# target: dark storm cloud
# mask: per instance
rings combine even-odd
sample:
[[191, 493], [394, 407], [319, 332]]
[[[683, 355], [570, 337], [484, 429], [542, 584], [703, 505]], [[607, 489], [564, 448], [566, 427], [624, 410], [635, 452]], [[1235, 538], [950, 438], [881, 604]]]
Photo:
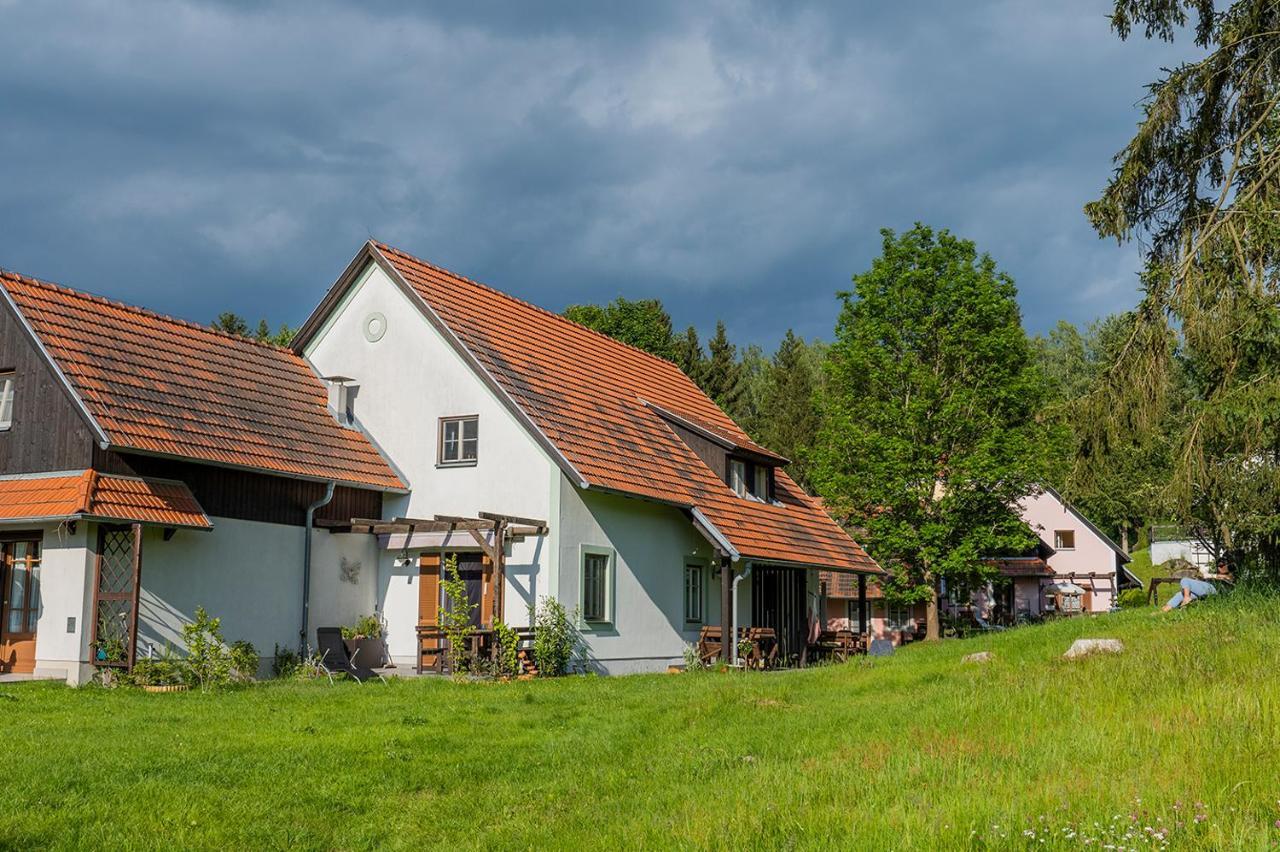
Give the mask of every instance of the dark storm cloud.
[[838, 291], [878, 253], [880, 227], [906, 228], [918, 219], [974, 239], [1018, 280], [1028, 328], [1040, 332], [1060, 318], [1081, 322], [1134, 303], [1136, 252], [1096, 240], [1079, 210], [1106, 181], [1112, 155], [1131, 134], [1143, 85], [1182, 48], [1117, 40], [1107, 29], [1105, 0], [1076, 3], [640, 4], [217, 4], [25, 3], [0, 1], [0, 265], [203, 321], [225, 309], [297, 324], [370, 234], [551, 308], [618, 295], [662, 297], [678, 322], [707, 327], [723, 316], [737, 340], [772, 344], [786, 327], [829, 337]]

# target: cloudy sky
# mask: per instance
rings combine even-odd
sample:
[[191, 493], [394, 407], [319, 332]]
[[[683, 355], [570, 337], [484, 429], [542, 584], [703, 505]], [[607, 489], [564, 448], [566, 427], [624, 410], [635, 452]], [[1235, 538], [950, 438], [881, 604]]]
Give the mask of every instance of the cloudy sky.
[[1136, 251], [1096, 239], [1080, 211], [1107, 180], [1112, 156], [1131, 136], [1144, 84], [1189, 47], [1119, 40], [1107, 28], [1108, 0], [1042, 0], [830, 3], [430, 4], [295, 2], [262, 9], [255, 3], [0, 2], [0, 266], [203, 322], [225, 310], [297, 325], [369, 235], [552, 309], [619, 296], [662, 298], [679, 326], [725, 319], [735, 340], [772, 346], [789, 325], [806, 336], [830, 337], [839, 290], [878, 253], [881, 227], [903, 228], [918, 220], [971, 237], [1018, 281], [1027, 329], [1041, 332], [1061, 318], [1081, 323], [1135, 303]]

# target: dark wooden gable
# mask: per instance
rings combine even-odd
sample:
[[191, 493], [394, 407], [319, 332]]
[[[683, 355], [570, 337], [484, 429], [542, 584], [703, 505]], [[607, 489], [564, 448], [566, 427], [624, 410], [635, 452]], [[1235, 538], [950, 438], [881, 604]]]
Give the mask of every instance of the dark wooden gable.
[[30, 338], [19, 318], [5, 299], [0, 298], [0, 373], [13, 371], [16, 379], [13, 423], [11, 428], [0, 432], [0, 475], [86, 469], [91, 465], [95, 439], [84, 415], [75, 403], [52, 367]]

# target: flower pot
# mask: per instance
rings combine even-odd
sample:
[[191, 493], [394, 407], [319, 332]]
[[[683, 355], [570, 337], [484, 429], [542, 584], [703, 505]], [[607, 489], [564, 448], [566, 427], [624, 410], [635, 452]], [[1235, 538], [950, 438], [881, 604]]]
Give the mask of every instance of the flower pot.
[[357, 666], [376, 668], [382, 667], [386, 657], [386, 647], [384, 639], [363, 637], [344, 640], [348, 655]]

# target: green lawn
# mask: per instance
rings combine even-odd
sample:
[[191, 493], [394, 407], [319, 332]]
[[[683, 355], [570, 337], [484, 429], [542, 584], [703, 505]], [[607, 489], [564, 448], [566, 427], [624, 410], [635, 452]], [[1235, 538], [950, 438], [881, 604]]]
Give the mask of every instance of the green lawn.
[[1130, 553], [1131, 561], [1127, 567], [1142, 581], [1144, 589], [1148, 586], [1149, 581], [1154, 574], [1154, 567], [1151, 561], [1150, 548], [1141, 548]]
[[[0, 739], [6, 806], [0, 812], [0, 846], [308, 848], [435, 847], [989, 848], [1139, 846], [1156, 831], [1167, 831], [1169, 848], [1272, 848], [1280, 838], [1280, 600], [1237, 594], [1167, 615], [1134, 611], [907, 649], [889, 659], [782, 674], [715, 674], [575, 679], [504, 684], [419, 680], [380, 685], [285, 683], [220, 694], [155, 695], [28, 683], [0, 687]], [[1122, 637], [1127, 653], [1067, 663], [1059, 656], [1079, 636]], [[962, 655], [987, 648], [998, 656], [991, 664], [960, 664]]]

